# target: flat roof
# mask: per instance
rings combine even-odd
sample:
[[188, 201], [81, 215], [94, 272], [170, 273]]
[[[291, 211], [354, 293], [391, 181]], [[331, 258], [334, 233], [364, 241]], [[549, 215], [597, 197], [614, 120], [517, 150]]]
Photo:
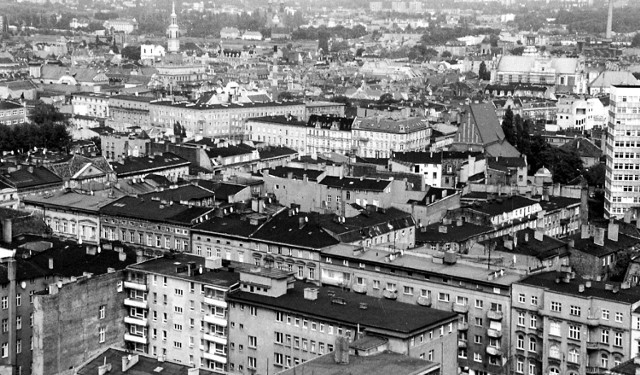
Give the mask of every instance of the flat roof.
[[[127, 269], [137, 271], [141, 271], [190, 280], [215, 285], [220, 287], [227, 288], [239, 282], [240, 278], [239, 273], [231, 271], [227, 269], [206, 270], [205, 265], [205, 258], [200, 256], [182, 253], [175, 253], [128, 266]], [[204, 272], [201, 274], [195, 274], [191, 276], [186, 272], [177, 272], [179, 268], [186, 266], [191, 262], [196, 263], [196, 269], [203, 268]]]
[[361, 375], [407, 375], [437, 370], [440, 365], [436, 363], [417, 358], [413, 358], [401, 354], [385, 351], [385, 352], [369, 356], [361, 356], [349, 355], [349, 364], [339, 364], [335, 362], [334, 353], [329, 353], [313, 359], [287, 370], [277, 373], [280, 375], [311, 374], [320, 375], [336, 375], [340, 374]]
[[[107, 373], [111, 375], [145, 374], [180, 375], [188, 375], [188, 371], [192, 366], [164, 361], [160, 362], [154, 357], [149, 357], [143, 354], [135, 353], [138, 357], [138, 362], [126, 371], [122, 371], [122, 358], [132, 353], [121, 349], [109, 348], [97, 355], [92, 360], [85, 364], [76, 371], [76, 375], [94, 375], [98, 374], [98, 368], [105, 363], [111, 364], [111, 370]], [[216, 374], [216, 373], [200, 367], [199, 374]]]
[[[293, 288], [287, 290], [286, 294], [278, 297], [266, 296], [238, 290], [228, 294], [228, 299], [255, 305], [261, 305], [276, 310], [293, 312], [320, 319], [334, 321], [353, 326], [360, 325], [364, 329], [383, 330], [388, 334], [403, 337], [457, 320], [457, 313], [435, 309], [415, 304], [409, 304], [350, 292], [334, 287], [319, 287], [314, 284], [295, 282]], [[304, 298], [304, 288], [318, 288], [317, 299], [313, 300]], [[361, 304], [366, 304], [366, 309], [361, 308]]]
[[348, 247], [344, 246], [335, 246], [322, 251], [323, 256], [331, 255], [351, 260], [355, 262], [366, 262], [379, 265], [385, 268], [392, 268], [403, 269], [415, 272], [467, 280], [479, 284], [488, 284], [504, 286], [509, 286], [513, 283], [522, 279], [524, 275], [513, 271], [505, 270], [503, 276], [489, 280], [489, 275], [500, 269], [493, 266], [490, 271], [485, 264], [475, 263], [472, 264], [458, 260], [455, 264], [433, 263], [433, 256], [423, 255], [415, 255], [407, 252], [391, 261], [388, 258], [389, 252], [371, 249], [363, 252], [359, 251], [354, 252], [355, 246]]

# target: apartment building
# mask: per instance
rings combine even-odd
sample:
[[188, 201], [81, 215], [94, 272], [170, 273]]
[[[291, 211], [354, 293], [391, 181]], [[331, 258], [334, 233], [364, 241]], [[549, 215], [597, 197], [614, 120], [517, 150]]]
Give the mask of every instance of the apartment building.
[[237, 139], [244, 139], [246, 130], [245, 121], [250, 118], [269, 116], [292, 116], [300, 118], [304, 117], [305, 107], [303, 103], [293, 102], [240, 103], [230, 103], [211, 105], [198, 104], [189, 102], [154, 101], [149, 104], [149, 110], [152, 126], [163, 128], [173, 128], [174, 124], [179, 123], [185, 130], [189, 138], [198, 135], [206, 137], [227, 137]]
[[640, 86], [615, 85], [611, 87], [609, 117], [606, 145], [605, 202], [605, 216], [621, 218], [629, 208], [637, 205], [640, 201], [640, 176], [638, 160], [640, 153]]
[[337, 153], [343, 155], [350, 155], [354, 148], [352, 128], [355, 120], [351, 118], [323, 115], [310, 115], [307, 126], [307, 153], [313, 155], [328, 153]]
[[[180, 178], [189, 174], [190, 161], [170, 152], [164, 152], [164, 153], [138, 157], [132, 156], [122, 159], [118, 159], [118, 162], [112, 163], [111, 167], [116, 174], [119, 180], [128, 179], [144, 179], [147, 175], [152, 174], [158, 175], [166, 177], [170, 181], [175, 182]], [[115, 155], [115, 150], [112, 155]]]
[[26, 210], [34, 212], [41, 217], [51, 230], [53, 235], [64, 239], [75, 240], [81, 243], [98, 245], [101, 231], [100, 224], [100, 208], [116, 200], [116, 196], [111, 196], [105, 192], [100, 192], [96, 195], [84, 194], [73, 192], [57, 192], [52, 194], [42, 195], [27, 195], [22, 201]]
[[27, 113], [25, 107], [19, 103], [11, 101], [0, 100], [0, 125], [16, 125], [25, 123], [27, 119]]
[[292, 273], [278, 269], [255, 267], [240, 271], [240, 287], [227, 295], [229, 303], [229, 371], [240, 374], [263, 373], [274, 373], [333, 351], [339, 345], [365, 337], [370, 337], [374, 340], [387, 339], [390, 350], [413, 357], [441, 363], [442, 373], [451, 374], [456, 372], [456, 357], [449, 355], [457, 348], [457, 317], [455, 313], [433, 309], [415, 304], [407, 304], [360, 295], [331, 287], [323, 287], [294, 281]]
[[[45, 352], [52, 348], [44, 346], [51, 333], [45, 330], [55, 328], [55, 319], [44, 322], [40, 317], [53, 316], [59, 311], [57, 305], [55, 311], [42, 309], [43, 305], [34, 305], [35, 294], [46, 292], [55, 293], [55, 288], [89, 274], [97, 276], [120, 270], [135, 261], [135, 254], [125, 249], [104, 248], [99, 254], [94, 246], [77, 244], [69, 242], [62, 242], [48, 238], [47, 242], [34, 236], [18, 237], [11, 242], [11, 225], [8, 225], [2, 252], [16, 251], [17, 256], [3, 258], [0, 274], [0, 320], [2, 328], [0, 332], [0, 367], [10, 366], [16, 374], [38, 374], [43, 359], [55, 354]], [[120, 342], [116, 337], [119, 333], [117, 325], [102, 324], [117, 316], [117, 312], [107, 309], [103, 322], [91, 325], [91, 330], [83, 331], [87, 342], [80, 343], [88, 350], [100, 346], [101, 341], [113, 343]], [[100, 312], [99, 301], [90, 297], [83, 304], [87, 320], [98, 319]], [[74, 330], [87, 322], [78, 320], [68, 327], [70, 331], [80, 335]], [[102, 304], [118, 297], [105, 295]], [[74, 349], [67, 352], [71, 357], [78, 353]], [[75, 311], [69, 313], [68, 318], [74, 315]], [[64, 332], [65, 328], [58, 326]]]
[[100, 208], [100, 239], [106, 241], [118, 241], [136, 248], [148, 251], [152, 254], [157, 253], [161, 254], [173, 250], [180, 252], [189, 252], [191, 240], [190, 229], [196, 224], [208, 219], [213, 213], [213, 207], [203, 207], [182, 205], [152, 197], [141, 197], [125, 196]]
[[354, 121], [353, 128], [353, 138], [356, 149], [356, 154], [362, 157], [389, 158], [394, 152], [415, 151], [422, 151], [428, 149], [430, 142], [432, 129], [428, 126], [428, 122], [423, 117], [415, 117], [396, 119], [392, 119], [376, 117], [374, 118], [358, 118]]
[[286, 209], [275, 209], [255, 200], [253, 213], [223, 213], [223, 217], [215, 217], [195, 226], [192, 233], [192, 253], [205, 256], [281, 269], [296, 273], [297, 278], [313, 281], [319, 279], [319, 271], [320, 253], [325, 249], [337, 245], [338, 241], [319, 226], [319, 215], [303, 212], [296, 208]]
[[411, 152], [394, 152], [389, 161], [389, 170], [396, 172], [406, 172], [420, 174], [424, 176], [425, 187], [429, 186], [440, 187], [442, 180], [443, 154], [438, 152], [413, 151]]
[[98, 117], [101, 118], [109, 118], [109, 96], [105, 94], [95, 93], [74, 93], [71, 100], [73, 115]]
[[255, 142], [263, 142], [270, 145], [289, 147], [298, 151], [299, 153], [304, 154], [307, 149], [307, 122], [296, 119], [289, 116], [268, 116], [248, 119], [246, 126], [248, 139]]
[[[112, 161], [121, 160], [128, 157], [141, 157], [148, 156], [150, 147], [151, 140], [145, 132], [139, 133], [114, 133], [100, 135], [102, 156], [106, 159]], [[120, 119], [118, 122], [122, 123]]]
[[115, 95], [108, 98], [109, 116], [106, 121], [106, 125], [111, 127], [119, 131], [126, 131], [127, 127], [138, 126], [147, 130], [150, 126], [149, 103], [155, 98], [135, 95]]
[[307, 120], [313, 115], [328, 115], [340, 117], [345, 117], [345, 104], [341, 103], [324, 101], [316, 101], [314, 102], [309, 102], [305, 103], [306, 110], [304, 119]]
[[228, 304], [226, 300], [227, 294], [238, 286], [239, 277], [237, 273], [221, 268], [220, 258], [218, 261], [189, 254], [168, 254], [162, 257], [135, 264], [127, 267], [124, 288], [128, 297], [123, 301], [128, 314], [124, 321], [127, 327], [124, 339], [128, 349], [173, 362], [222, 372], [228, 370]]
[[511, 345], [514, 359], [510, 364], [511, 370], [518, 374], [538, 374], [542, 372], [550, 374], [603, 374], [625, 361], [638, 355], [638, 340], [640, 336], [638, 314], [636, 310], [640, 305], [640, 295], [637, 288], [630, 289], [628, 285], [621, 285], [581, 278], [572, 273], [547, 272], [530, 276], [512, 284], [512, 302], [511, 325], [513, 332]]
[[511, 284], [521, 279], [524, 275], [484, 264], [466, 262], [456, 259], [456, 253], [437, 253], [433, 256], [408, 252], [391, 252], [343, 245], [322, 251], [321, 282], [326, 285], [337, 285], [349, 289], [354, 293], [411, 305], [425, 306], [458, 314], [458, 347], [457, 352], [458, 372], [472, 375], [491, 374], [505, 374], [504, 363], [511, 358], [510, 333]]

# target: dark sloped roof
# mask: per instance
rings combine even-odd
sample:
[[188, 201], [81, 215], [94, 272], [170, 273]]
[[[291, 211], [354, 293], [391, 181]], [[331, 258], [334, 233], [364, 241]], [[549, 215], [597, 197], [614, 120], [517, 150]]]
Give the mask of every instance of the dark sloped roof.
[[292, 149], [287, 147], [282, 146], [280, 147], [270, 147], [262, 149], [259, 149], [259, 156], [260, 160], [265, 160], [279, 157], [296, 155], [298, 152]]
[[581, 238], [581, 234], [579, 233], [569, 238], [574, 240], [574, 250], [582, 252], [597, 257], [601, 257], [609, 254], [628, 249], [640, 243], [640, 240], [621, 233], [618, 236], [618, 241], [613, 241], [609, 239], [607, 234], [605, 231], [604, 246], [596, 245], [593, 237], [584, 239]]
[[112, 169], [116, 172], [119, 177], [129, 175], [133, 175], [139, 173], [149, 172], [182, 166], [190, 164], [189, 161], [175, 154], [168, 152], [159, 155], [144, 157], [129, 157], [123, 160], [123, 164], [117, 163], [111, 163]]
[[[621, 289], [616, 293], [605, 289], [606, 282], [599, 282], [592, 279], [590, 288], [585, 288], [583, 293], [579, 292], [578, 286], [585, 283], [586, 280], [579, 276], [567, 283], [563, 282], [563, 274], [554, 271], [543, 273], [535, 274], [525, 278], [518, 282], [518, 284], [523, 284], [550, 290], [557, 293], [571, 295], [577, 297], [586, 298], [590, 297], [630, 304], [640, 300], [640, 287], [635, 287], [628, 289]], [[556, 283], [558, 276], [561, 281]]]
[[456, 223], [445, 225], [447, 229], [445, 233], [440, 232], [439, 228], [444, 224], [437, 223], [429, 225], [423, 228], [416, 229], [416, 243], [461, 242], [479, 235], [493, 231], [493, 227], [477, 225], [468, 222], [464, 222], [459, 227]]
[[282, 178], [288, 178], [289, 172], [294, 179], [302, 180], [306, 174], [309, 181], [317, 181], [317, 179], [324, 171], [309, 169], [289, 167], [280, 166], [270, 169], [266, 170], [270, 175]]
[[532, 205], [538, 203], [538, 202], [528, 198], [520, 196], [512, 196], [508, 197], [504, 197], [492, 202], [483, 203], [479, 206], [473, 208], [474, 210], [485, 213], [491, 216], [499, 215], [506, 212], [510, 212], [516, 209]]
[[434, 153], [433, 152], [417, 151], [409, 151], [407, 152], [394, 152], [392, 155], [392, 160], [402, 161], [403, 162], [415, 164], [442, 164], [442, 154], [438, 152]]
[[204, 207], [194, 207], [190, 208], [179, 204], [163, 204], [159, 201], [153, 200], [149, 198], [141, 198], [126, 196], [101, 208], [100, 211], [101, 215], [108, 215], [124, 217], [147, 220], [158, 222], [170, 222], [185, 225], [189, 225], [197, 218], [204, 215], [213, 210], [212, 208]]
[[62, 184], [62, 179], [44, 167], [40, 166], [33, 168], [33, 172], [30, 172], [26, 166], [18, 170], [3, 175], [4, 179], [19, 189], [54, 184]]
[[153, 192], [143, 195], [144, 198], [154, 199], [168, 201], [166, 202], [172, 201], [177, 203], [182, 201], [199, 200], [211, 197], [213, 199], [214, 193], [201, 187], [194, 185], [185, 185], [174, 188], [166, 189], [161, 191]]
[[331, 176], [327, 176], [318, 183], [326, 186], [339, 189], [356, 190], [364, 190], [381, 192], [392, 183], [390, 180], [378, 180], [362, 178], [355, 178], [345, 177], [343, 178]]
[[516, 233], [518, 243], [511, 249], [505, 248], [502, 238], [483, 241], [484, 245], [494, 241], [496, 242], [496, 246], [495, 250], [505, 252], [530, 256], [532, 256], [542, 260], [552, 257], [564, 255], [568, 255], [568, 250], [564, 242], [545, 235], [543, 237], [542, 241], [535, 239], [535, 232], [532, 228], [527, 228]]
[[559, 148], [566, 151], [571, 152], [575, 152], [581, 157], [588, 157], [599, 158], [602, 154], [602, 150], [595, 145], [591, 140], [584, 138], [577, 138], [560, 146]]
[[345, 218], [345, 223], [339, 223], [335, 221], [336, 216], [332, 214], [320, 215], [320, 225], [328, 231], [337, 235], [342, 242], [350, 243], [377, 236], [397, 230], [416, 226], [412, 215], [394, 208], [387, 208], [384, 213], [379, 210], [371, 211], [366, 211], [357, 216]]
[[[296, 282], [293, 289], [288, 289], [286, 294], [276, 298], [242, 291], [231, 292], [228, 296], [229, 300], [242, 301], [251, 304], [258, 304], [268, 306], [276, 310], [282, 310], [295, 312], [324, 319], [328, 319], [353, 326], [359, 325], [364, 328], [377, 329], [393, 332], [402, 337], [428, 329], [435, 325], [445, 324], [456, 317], [456, 313], [433, 309], [414, 304], [408, 304], [344, 291], [340, 288], [328, 287], [320, 287], [316, 300], [308, 300], [304, 298], [304, 287], [318, 288], [318, 286]], [[347, 304], [336, 304], [331, 302], [336, 298], [342, 299]], [[367, 304], [367, 309], [360, 309], [361, 302]], [[329, 291], [333, 292], [334, 298], [328, 295]]]
[[318, 224], [318, 218], [315, 214], [300, 212], [295, 215], [289, 216], [288, 210], [284, 210], [279, 214], [275, 216], [252, 235], [253, 238], [268, 241], [309, 248], [319, 249], [340, 243], [321, 228]]
[[259, 227], [258, 225], [251, 225], [250, 221], [238, 214], [235, 213], [230, 215], [222, 217], [214, 217], [199, 224], [193, 228], [194, 231], [198, 231], [214, 233], [219, 233], [227, 235], [236, 236], [247, 238], [253, 234]]

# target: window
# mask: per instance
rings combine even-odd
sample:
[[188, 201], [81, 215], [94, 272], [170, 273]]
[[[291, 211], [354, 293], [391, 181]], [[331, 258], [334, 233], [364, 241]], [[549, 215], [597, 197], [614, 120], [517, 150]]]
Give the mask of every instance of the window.
[[601, 342], [607, 344], [609, 343], [609, 330], [605, 329], [604, 328], [601, 332]]
[[1, 299], [2, 309], [8, 309], [8, 296], [3, 296]]
[[580, 316], [581, 310], [582, 309], [578, 306], [571, 305], [570, 308], [570, 315], [575, 316]]
[[609, 366], [609, 358], [607, 354], [606, 353], [602, 353], [601, 356], [601, 367], [606, 368], [610, 367]]
[[468, 298], [466, 297], [458, 296], [456, 299], [456, 304], [466, 306], [468, 303]]
[[478, 317], [476, 317], [475, 320], [475, 325], [478, 326], [482, 326], [483, 324], [483, 319]]
[[106, 339], [106, 334], [105, 329], [104, 327], [100, 327], [99, 330], [99, 343], [104, 343]]
[[520, 335], [517, 336], [517, 340], [516, 345], [517, 349], [524, 350], [524, 336], [520, 334]]
[[248, 336], [249, 340], [249, 345], [247, 345], [251, 348], [257, 348], [257, 337], [255, 336]]
[[250, 306], [249, 309], [250, 315], [253, 316], [257, 316], [257, 308], [253, 306]]
[[373, 289], [380, 289], [380, 281], [378, 280], [373, 280]]
[[549, 348], [549, 356], [553, 358], [559, 359], [560, 357], [560, 350], [558, 346], [556, 345], [551, 345]]
[[622, 323], [623, 319], [623, 313], [619, 312], [616, 312], [615, 315], [615, 322], [620, 323]]
[[537, 341], [535, 338], [531, 337], [529, 339], [529, 346], [528, 350], [534, 352], [537, 350]]
[[519, 373], [523, 373], [524, 371], [524, 363], [521, 359], [517, 359], [516, 364], [516, 372]]
[[521, 303], [526, 303], [526, 298], [525, 294], [521, 293], [518, 296], [518, 302]]
[[19, 330], [22, 328], [22, 320], [21, 316], [17, 316], [16, 319], [16, 329]]
[[622, 347], [623, 338], [622, 337], [622, 332], [615, 332], [614, 335], [614, 346], [621, 347]]
[[450, 299], [449, 294], [440, 292], [438, 295], [438, 300], [440, 301], [449, 302]]
[[106, 311], [106, 307], [105, 305], [101, 305], [99, 308], [99, 319], [104, 319], [105, 317]]
[[610, 312], [608, 309], [602, 309], [601, 316], [601, 318], [605, 320], [609, 320]]
[[475, 335], [474, 338], [474, 343], [477, 344], [482, 344], [482, 336], [480, 335]]
[[16, 304], [17, 306], [21, 306], [21, 295], [19, 292], [16, 296]]
[[403, 293], [406, 295], [413, 295], [413, 287], [405, 286], [403, 288]]
[[550, 324], [549, 335], [558, 336], [562, 335], [561, 334], [560, 324], [559, 322], [551, 321]]
[[570, 325], [569, 328], [569, 338], [572, 339], [576, 340], [580, 340], [580, 326], [574, 325]]
[[535, 329], [537, 328], [537, 316], [534, 315], [530, 317], [530, 328]]
[[550, 305], [550, 307], [551, 311], [556, 312], [561, 312], [561, 304], [560, 302], [556, 302], [552, 301]]
[[8, 332], [8, 319], [2, 319], [2, 332], [4, 333]]
[[577, 349], [570, 349], [569, 352], [568, 361], [574, 363], [579, 363], [579, 353]]
[[474, 361], [477, 362], [482, 362], [482, 357], [480, 353], [474, 353]]
[[529, 374], [536, 374], [536, 367], [535, 363], [529, 363]]
[[524, 326], [525, 324], [525, 313], [523, 312], [518, 312], [517, 325], [520, 326]]
[[176, 296], [183, 296], [183, 290], [178, 288], [177, 287], [174, 291]]
[[2, 358], [7, 358], [8, 356], [8, 343], [4, 342], [6, 343], [2, 343], [1, 350]]
[[538, 296], [531, 296], [531, 305], [537, 306], [538, 304]]
[[475, 301], [475, 307], [477, 308], [481, 308], [479, 309], [483, 308], [483, 300], [477, 299]]

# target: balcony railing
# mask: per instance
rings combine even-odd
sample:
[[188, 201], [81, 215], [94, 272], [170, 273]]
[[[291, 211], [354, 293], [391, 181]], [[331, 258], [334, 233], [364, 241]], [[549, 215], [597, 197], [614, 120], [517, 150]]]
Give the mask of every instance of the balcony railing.
[[459, 321], [458, 324], [458, 330], [461, 331], [465, 331], [469, 329], [469, 323], [467, 322], [463, 322]]
[[502, 356], [502, 351], [498, 348], [490, 346], [487, 346], [486, 351], [488, 355], [495, 356]]
[[503, 319], [503, 312], [500, 311], [490, 310], [488, 311], [487, 312], [487, 318], [491, 320], [500, 321]]
[[147, 326], [148, 322], [148, 320], [147, 319], [133, 316], [127, 316], [124, 318], [124, 322], [128, 324], [131, 324], [141, 326]]
[[500, 330], [492, 329], [488, 329], [487, 334], [489, 337], [494, 338], [498, 338], [502, 337], [502, 331]]
[[227, 345], [228, 339], [226, 336], [218, 335], [214, 333], [206, 333], [203, 335], [203, 339], [207, 341], [216, 343], [224, 345]]
[[367, 286], [364, 284], [353, 284], [352, 287], [353, 291], [357, 293], [364, 294], [368, 293], [367, 292]]
[[422, 306], [430, 307], [432, 303], [432, 302], [430, 297], [420, 296], [417, 300], [417, 304], [421, 305]]
[[148, 302], [145, 300], [141, 299], [125, 298], [124, 302], [125, 306], [141, 308], [142, 309], [147, 309], [148, 307]]
[[129, 281], [124, 281], [124, 288], [137, 290], [142, 291], [147, 291], [147, 285], [141, 281], [127, 280]]
[[396, 290], [392, 290], [386, 289], [383, 291], [383, 295], [385, 298], [394, 300], [398, 298], [398, 291]]
[[224, 327], [228, 326], [227, 325], [227, 321], [226, 317], [223, 317], [210, 314], [208, 314], [204, 316], [204, 321], [208, 323], [213, 324]]
[[462, 305], [455, 303], [454, 303], [452, 308], [453, 312], [466, 314], [469, 310], [469, 306], [467, 305]]
[[148, 344], [148, 337], [146, 336], [142, 336], [134, 335], [129, 333], [125, 333], [124, 338], [125, 341], [133, 342], [141, 344]]

